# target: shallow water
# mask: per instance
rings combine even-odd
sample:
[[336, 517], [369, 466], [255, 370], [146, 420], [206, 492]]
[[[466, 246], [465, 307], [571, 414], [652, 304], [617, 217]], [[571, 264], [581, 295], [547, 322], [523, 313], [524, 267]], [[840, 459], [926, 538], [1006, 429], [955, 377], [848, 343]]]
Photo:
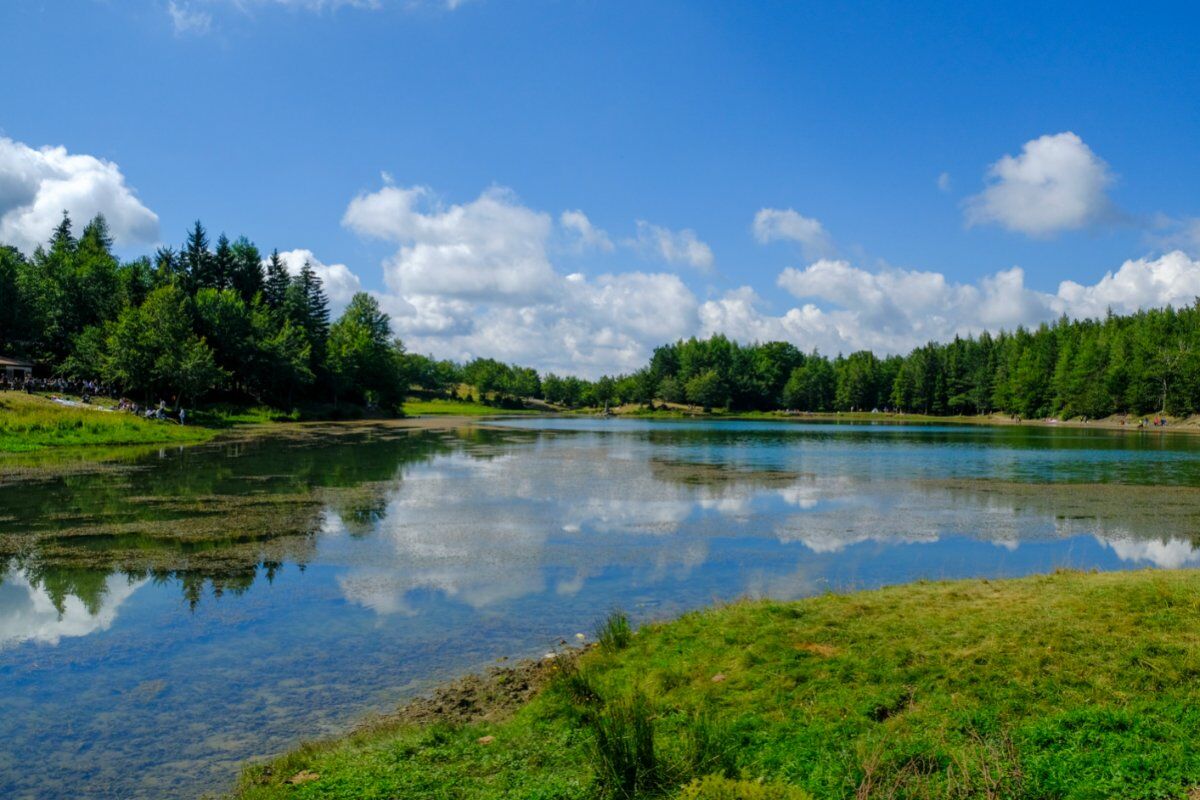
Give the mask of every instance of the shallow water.
[[192, 797], [230, 787], [241, 762], [344, 729], [372, 710], [383, 710], [438, 680], [508, 657], [536, 655], [571, 639], [616, 605], [642, 620], [665, 617], [718, 600], [752, 595], [784, 598], [926, 578], [1012, 576], [1060, 568], [1181, 567], [1200, 563], [1200, 441], [1180, 435], [1069, 429], [561, 419], [526, 419], [450, 431], [414, 431], [385, 426], [329, 426], [242, 442], [142, 452], [95, 467], [0, 467], [0, 757], [0, 797]]

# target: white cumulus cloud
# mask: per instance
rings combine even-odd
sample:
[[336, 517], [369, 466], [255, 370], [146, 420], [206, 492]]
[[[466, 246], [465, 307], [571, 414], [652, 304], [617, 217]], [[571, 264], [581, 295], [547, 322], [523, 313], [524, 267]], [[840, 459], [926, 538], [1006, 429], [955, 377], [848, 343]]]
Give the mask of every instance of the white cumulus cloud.
[[753, 223], [753, 233], [758, 242], [765, 244], [776, 240], [787, 240], [799, 243], [807, 256], [814, 257], [828, 253], [832, 248], [831, 239], [821, 223], [815, 219], [803, 216], [791, 208], [783, 209], [763, 208], [756, 213]]
[[1026, 287], [1024, 271], [1018, 267], [1002, 270], [971, 283], [958, 283], [937, 272], [897, 269], [867, 271], [842, 260], [821, 259], [802, 269], [787, 268], [778, 276], [778, 286], [803, 303], [776, 316], [765, 311], [766, 302], [746, 286], [698, 306], [702, 333], [723, 332], [742, 341], [780, 339], [830, 354], [866, 349], [881, 353], [904, 353], [931, 340], [944, 342], [954, 337], [1038, 324], [1065, 315], [1074, 318], [1102, 317], [1109, 308], [1118, 313], [1130, 313], [1144, 308], [1189, 304], [1200, 294], [1200, 262], [1177, 250], [1157, 257], [1130, 260], [1088, 285], [1063, 280], [1053, 294]]
[[[551, 261], [551, 242], [565, 230], [578, 234], [596, 230], [582, 211], [570, 211], [557, 218], [522, 205], [512, 192], [497, 187], [464, 204], [440, 204], [428, 188], [389, 186], [353, 199], [343, 222], [360, 233], [396, 243], [396, 252], [383, 261], [386, 290], [376, 295], [410, 350], [458, 359], [492, 357], [552, 371], [590, 376], [634, 370], [645, 364], [653, 347], [682, 337], [722, 333], [743, 342], [781, 340], [829, 354], [867, 349], [883, 354], [907, 352], [930, 341], [1037, 324], [1060, 316], [1097, 317], [1111, 308], [1120, 314], [1168, 304], [1184, 305], [1200, 294], [1200, 263], [1180, 251], [1128, 261], [1089, 284], [1063, 281], [1054, 292], [1029, 288], [1022, 268], [1003, 269], [972, 282], [953, 281], [940, 272], [892, 268], [871, 271], [840, 259], [822, 258], [778, 274], [776, 296], [764, 297], [746, 285], [702, 301], [680, 276], [669, 272], [617, 271], [591, 276], [562, 269]], [[769, 237], [794, 220], [787, 214], [764, 218]]]
[[[387, 185], [351, 200], [342, 223], [362, 235], [396, 243], [397, 251], [383, 262], [386, 291], [378, 294], [382, 308], [392, 316], [393, 326], [410, 350], [459, 359], [487, 357], [535, 365], [541, 369], [588, 375], [633, 369], [643, 364], [653, 346], [695, 331], [697, 300], [677, 274], [634, 271], [590, 277], [558, 271], [548, 255], [556, 228], [550, 215], [526, 207], [508, 189], [492, 188], [465, 204], [440, 203], [428, 188]], [[567, 211], [558, 218], [560, 227], [600, 249], [610, 240], [580, 211]]]
[[65, 209], [78, 226], [84, 224], [98, 213], [104, 214], [117, 245], [147, 244], [158, 240], [159, 222], [157, 215], [141, 203], [116, 164], [90, 155], [69, 153], [64, 147], [44, 147], [36, 149], [11, 139], [0, 137], [0, 242], [11, 244], [28, 253], [47, 240]]
[[511, 190], [491, 188], [469, 203], [444, 206], [436, 201], [428, 188], [385, 186], [378, 191], [359, 195], [349, 204], [342, 223], [361, 234], [399, 243], [399, 249], [385, 264], [385, 280], [389, 289], [400, 295], [416, 294], [515, 302], [551, 290], [555, 275], [547, 254], [547, 241], [553, 227], [550, 215], [534, 211], [520, 204]]
[[1075, 229], [1099, 222], [1113, 214], [1113, 207], [1106, 192], [1114, 180], [1108, 166], [1075, 133], [1066, 132], [1053, 135], [1045, 135], [1026, 143], [1018, 156], [1006, 155], [989, 167], [987, 185], [982, 192], [968, 199], [965, 206], [968, 225], [997, 224], [1010, 230], [1037, 237], [1048, 236], [1064, 230]]

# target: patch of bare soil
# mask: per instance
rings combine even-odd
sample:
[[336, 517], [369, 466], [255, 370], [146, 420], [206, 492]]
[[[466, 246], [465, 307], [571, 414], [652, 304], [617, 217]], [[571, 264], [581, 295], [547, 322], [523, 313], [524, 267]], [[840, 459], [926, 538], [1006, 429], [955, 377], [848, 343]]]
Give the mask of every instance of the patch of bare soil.
[[573, 664], [587, 648], [572, 648], [557, 652], [553, 658], [531, 659], [489, 669], [486, 673], [469, 675], [438, 687], [429, 695], [412, 700], [396, 711], [373, 719], [364, 725], [366, 729], [407, 724], [426, 724], [440, 723], [462, 724], [485, 720], [497, 720], [509, 716], [526, 703], [544, 687], [567, 665]]

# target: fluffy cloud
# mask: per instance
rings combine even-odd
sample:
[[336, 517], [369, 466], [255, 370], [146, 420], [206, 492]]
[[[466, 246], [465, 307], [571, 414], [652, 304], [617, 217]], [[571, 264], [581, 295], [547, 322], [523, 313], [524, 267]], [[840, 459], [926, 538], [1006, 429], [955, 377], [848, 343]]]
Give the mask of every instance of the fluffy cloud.
[[969, 225], [994, 223], [1013, 231], [1039, 237], [1070, 229], [1076, 229], [1102, 220], [1114, 212], [1106, 192], [1114, 180], [1107, 165], [1074, 133], [1066, 132], [1054, 135], [1046, 135], [1026, 143], [1018, 156], [1006, 155], [989, 168], [987, 188], [966, 202], [966, 219]]
[[344, 264], [326, 264], [318, 259], [310, 249], [296, 249], [279, 254], [291, 275], [297, 275], [306, 261], [310, 263], [314, 271], [322, 281], [324, 289], [330, 302], [331, 313], [335, 318], [349, 302], [353, 295], [362, 289], [360, 279]]
[[[702, 301], [678, 275], [666, 272], [616, 272], [592, 276], [560, 270], [550, 261], [551, 243], [564, 234], [578, 239], [600, 235], [582, 211], [569, 211], [555, 218], [524, 206], [506, 189], [490, 189], [469, 203], [439, 204], [428, 189], [387, 186], [352, 200], [343, 222], [358, 233], [396, 243], [397, 251], [383, 262], [387, 290], [377, 295], [409, 349], [457, 359], [486, 356], [535, 366], [544, 370], [591, 376], [635, 369], [644, 364], [654, 346], [683, 337], [721, 332], [741, 341], [783, 340], [831, 354], [862, 349], [901, 354], [930, 341], [1036, 324], [1064, 314], [1075, 317], [1101, 317], [1109, 307], [1122, 314], [1146, 307], [1188, 303], [1200, 293], [1200, 263], [1175, 250], [1160, 257], [1131, 260], [1089, 285], [1064, 280], [1053, 293], [1031, 289], [1019, 267], [1002, 270], [971, 283], [956, 282], [937, 272], [899, 269], [865, 270], [846, 261], [826, 258], [780, 272], [776, 285], [794, 300], [778, 310], [747, 286]], [[794, 227], [801, 215], [769, 209], [760, 217], [763, 238], [796, 237], [813, 226]], [[642, 222], [642, 239], [658, 236]]]
[[595, 376], [605, 372], [626, 371], [642, 366], [653, 346], [693, 333], [695, 329], [697, 300], [679, 277], [671, 274], [633, 272], [603, 275], [590, 279], [576, 273], [555, 281], [557, 296], [551, 301], [532, 301], [526, 304], [458, 304], [439, 298], [419, 297], [403, 298], [412, 313], [398, 307], [395, 297], [383, 303], [393, 315], [393, 325], [411, 350], [461, 359], [483, 356], [535, 365], [544, 370]]
[[653, 346], [695, 331], [697, 300], [677, 274], [630, 272], [592, 276], [559, 273], [549, 259], [551, 239], [565, 233], [582, 245], [612, 250], [611, 240], [580, 211], [563, 212], [557, 229], [550, 215], [524, 207], [510, 190], [492, 187], [470, 202], [448, 205], [439, 203], [428, 188], [386, 185], [378, 191], [360, 195], [350, 202], [342, 223], [362, 235], [396, 243], [398, 250], [383, 262], [386, 291], [378, 296], [382, 307], [392, 316], [393, 326], [411, 350], [460, 359], [486, 356], [536, 365], [542, 369], [589, 375], [641, 366]]
[[684, 264], [705, 271], [711, 270], [714, 262], [714, 258], [711, 248], [697, 237], [695, 231], [688, 229], [675, 231], [640, 220], [637, 223], [638, 237], [628, 243], [647, 254], [656, 256], [671, 264]]
[[533, 211], [519, 204], [510, 190], [491, 188], [469, 203], [445, 207], [435, 201], [427, 188], [385, 186], [377, 192], [359, 195], [349, 205], [342, 223], [361, 234], [399, 243], [400, 249], [385, 264], [385, 279], [389, 289], [398, 294], [436, 295], [464, 299], [519, 302], [551, 291], [556, 277], [547, 255], [547, 241], [553, 225], [550, 215]]
[[791, 209], [782, 209], [762, 208], [755, 216], [753, 223], [753, 234], [760, 243], [767, 243], [778, 240], [787, 240], [799, 243], [807, 256], [813, 257], [827, 253], [832, 249], [831, 241], [825, 229], [818, 220], [806, 217]]
[[19, 142], [0, 137], [0, 242], [14, 245], [28, 253], [47, 240], [65, 209], [79, 225], [100, 213], [104, 213], [116, 244], [123, 245], [155, 242], [158, 237], [158, 217], [139, 201], [116, 164], [89, 155], [71, 154], [63, 147], [31, 148]]
[[778, 285], [803, 303], [777, 316], [762, 311], [765, 304], [753, 291], [744, 287], [702, 304], [698, 310], [702, 333], [722, 332], [742, 340], [786, 339], [807, 349], [815, 347], [829, 354], [867, 349], [882, 353], [904, 353], [931, 340], [945, 341], [954, 337], [1048, 321], [1064, 314], [1074, 318], [1103, 316], [1109, 308], [1124, 314], [1143, 308], [1187, 304], [1200, 294], [1200, 262], [1177, 250], [1156, 258], [1131, 259], [1090, 286], [1064, 280], [1053, 294], [1026, 287], [1024, 271], [1017, 267], [994, 273], [973, 284], [953, 283], [940, 273], [894, 269], [870, 272], [840, 260], [819, 260], [804, 269], [787, 268], [779, 276]]
[[576, 250], [582, 250], [592, 248], [607, 252], [613, 251], [614, 245], [606, 232], [593, 226], [586, 214], [579, 210], [565, 211], [560, 215], [560, 225], [574, 236]]

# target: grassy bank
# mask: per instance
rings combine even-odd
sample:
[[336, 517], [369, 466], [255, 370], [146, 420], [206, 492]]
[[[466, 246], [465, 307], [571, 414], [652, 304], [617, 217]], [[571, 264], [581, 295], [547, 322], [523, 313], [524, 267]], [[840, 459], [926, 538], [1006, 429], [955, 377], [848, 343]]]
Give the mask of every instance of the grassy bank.
[[[591, 650], [515, 712], [462, 721], [379, 724], [343, 740], [307, 747], [245, 773], [236, 795], [243, 800], [286, 798], [588, 798], [593, 797], [788, 798], [1187, 798], [1200, 777], [1200, 573], [1188, 571], [1103, 574], [1063, 573], [1017, 580], [922, 583], [856, 594], [824, 596], [792, 603], [748, 602], [688, 615], [671, 623], [648, 625], [630, 636], [610, 627], [607, 646]], [[703, 788], [689, 782], [715, 774]]]
[[0, 452], [29, 452], [51, 447], [178, 443], [194, 443], [208, 440], [216, 436], [216, 431], [198, 426], [181, 426], [173, 422], [142, 419], [132, 414], [82, 407], [70, 407], [58, 404], [44, 397], [16, 392], [0, 392]]
[[461, 416], [489, 416], [523, 414], [537, 414], [546, 412], [533, 409], [509, 409], [468, 401], [445, 399], [409, 399], [403, 405], [403, 411], [406, 416], [421, 416], [438, 415]]

